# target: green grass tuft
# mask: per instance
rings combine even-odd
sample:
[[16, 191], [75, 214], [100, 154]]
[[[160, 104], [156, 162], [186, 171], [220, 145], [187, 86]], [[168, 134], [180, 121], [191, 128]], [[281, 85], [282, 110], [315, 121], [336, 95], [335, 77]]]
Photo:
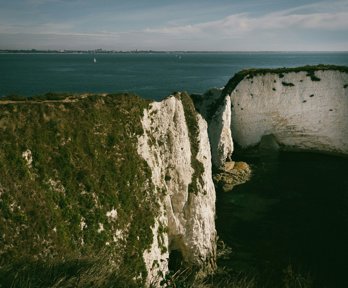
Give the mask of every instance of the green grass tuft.
[[[151, 171], [146, 162], [137, 153], [138, 136], [143, 134], [141, 122], [144, 110], [150, 103], [134, 95], [119, 94], [103, 96], [93, 95], [82, 97], [71, 95], [57, 95], [51, 93], [40, 99], [12, 101], [6, 100], [0, 101], [0, 195], [1, 265], [20, 262], [24, 259], [57, 262], [83, 257], [93, 257], [106, 248], [108, 252], [108, 258], [117, 260], [123, 268], [132, 272], [131, 278], [142, 274], [145, 280], [146, 272], [142, 252], [152, 244], [152, 228], [158, 210], [156, 198], [150, 179]], [[106, 214], [113, 209], [117, 209], [117, 221], [110, 220]], [[125, 231], [124, 238], [114, 241], [117, 231]], [[24, 159], [23, 154], [30, 150], [31, 165]]]

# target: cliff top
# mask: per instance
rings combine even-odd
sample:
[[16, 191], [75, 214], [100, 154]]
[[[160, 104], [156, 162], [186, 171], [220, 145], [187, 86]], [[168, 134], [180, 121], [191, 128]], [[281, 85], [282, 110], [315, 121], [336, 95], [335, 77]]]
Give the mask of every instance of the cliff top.
[[[242, 80], [246, 78], [251, 79], [256, 76], [269, 74], [278, 74], [279, 78], [283, 78], [285, 73], [293, 73], [306, 72], [308, 77], [310, 77], [312, 81], [321, 81], [315, 74], [316, 71], [339, 71], [344, 73], [348, 73], [348, 67], [346, 66], [328, 65], [321, 64], [317, 65], [310, 65], [298, 67], [294, 67], [288, 68], [284, 67], [278, 68], [254, 68], [242, 70], [235, 74], [228, 82], [222, 91], [221, 96], [209, 106], [207, 118], [211, 119], [220, 105], [222, 105], [226, 96], [232, 93], [232, 92]], [[193, 99], [196, 101], [198, 99]]]
[[284, 73], [288, 73], [295, 72], [295, 73], [302, 72], [307, 72], [307, 76], [311, 77], [312, 81], [320, 81], [320, 79], [314, 75], [316, 71], [324, 71], [331, 70], [343, 72], [348, 74], [348, 67], [346, 66], [328, 65], [320, 64], [313, 66], [309, 65], [298, 67], [292, 67], [288, 68], [284, 67], [276, 68], [258, 68], [246, 69], [241, 71], [237, 73], [229, 80], [227, 84], [224, 88], [222, 92], [222, 99], [227, 95], [231, 93], [241, 81], [245, 78], [251, 79], [255, 76], [268, 74], [266, 73], [278, 74], [281, 79]]
[[[128, 96], [132, 99], [139, 99], [142, 98], [132, 93], [117, 93], [113, 94], [103, 93], [57, 93], [49, 92], [41, 95], [29, 96], [20, 96], [15, 94], [2, 97], [0, 97], [0, 104], [29, 103], [72, 103], [86, 98], [107, 97], [119, 97]], [[146, 103], [151, 101], [143, 99]]]
[[[142, 254], [152, 243], [151, 228], [154, 222], [154, 216], [157, 212], [156, 197], [148, 180], [151, 172], [145, 161], [137, 153], [138, 137], [144, 133], [141, 122], [144, 109], [148, 107], [149, 101], [130, 94], [94, 95], [49, 94], [38, 98], [23, 98], [17, 99], [9, 97], [0, 101], [0, 199], [1, 254], [0, 279], [4, 274], [3, 264], [11, 264], [18, 271], [17, 265], [23, 259], [27, 259], [26, 264], [50, 259], [59, 266], [61, 262], [84, 257], [92, 260], [105, 250], [115, 263], [122, 260], [122, 266], [131, 271], [130, 280], [141, 272], [145, 275], [146, 269]], [[142, 206], [138, 205], [141, 198]]]

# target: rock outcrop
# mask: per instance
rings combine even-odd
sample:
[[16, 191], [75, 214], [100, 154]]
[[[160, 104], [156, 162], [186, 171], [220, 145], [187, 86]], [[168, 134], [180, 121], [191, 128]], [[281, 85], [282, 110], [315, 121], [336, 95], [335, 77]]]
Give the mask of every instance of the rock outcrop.
[[[219, 115], [219, 111], [225, 109], [227, 96], [231, 99], [231, 129], [234, 141], [242, 148], [256, 147], [264, 136], [269, 136], [275, 141], [273, 145], [280, 146], [280, 149], [308, 151], [313, 151], [343, 155], [348, 155], [348, 67], [319, 65], [294, 68], [266, 69], [254, 69], [241, 71], [233, 77], [222, 91], [220, 97], [216, 93], [208, 100], [210, 95], [206, 95], [196, 103], [199, 111], [208, 111], [206, 118], [211, 119]], [[211, 137], [211, 143], [219, 141]], [[218, 165], [223, 166], [221, 160]]]
[[[207, 124], [200, 115], [196, 114], [189, 96], [184, 94], [178, 94], [159, 102], [151, 103], [150, 108], [144, 112], [142, 123], [145, 134], [139, 138], [138, 154], [146, 160], [152, 172], [151, 180], [159, 197], [158, 203], [160, 208], [153, 230], [154, 234], [152, 247], [144, 253], [145, 262], [151, 274], [150, 279], [156, 279], [160, 272], [168, 271], [168, 260], [171, 250], [176, 250], [180, 252], [184, 262], [209, 270], [213, 269], [215, 265], [216, 234], [215, 227], [215, 189], [212, 181], [210, 148], [207, 131]], [[200, 173], [194, 170], [193, 157], [201, 166]], [[187, 122], [190, 117], [193, 126], [189, 127]], [[160, 227], [166, 227], [164, 232]]]
[[[96, 95], [72, 96], [55, 99], [32, 99], [20, 101], [6, 100], [0, 101], [0, 255], [0, 271], [23, 261], [27, 263], [53, 263], [57, 266], [72, 262], [78, 264], [81, 259], [88, 259], [88, 264], [102, 255], [106, 273], [122, 268], [121, 275], [126, 283], [141, 286], [145, 284], [159, 285], [159, 281], [168, 271], [168, 262], [174, 249], [181, 255], [183, 263], [208, 271], [214, 269], [216, 248], [215, 213], [215, 191], [211, 171], [211, 155], [206, 122], [195, 110], [191, 98], [185, 94], [177, 94], [159, 102], [150, 102], [131, 95]], [[103, 279], [119, 279], [104, 274]], [[41, 267], [52, 267], [47, 264]]]
[[232, 113], [232, 128], [234, 139], [240, 146], [245, 147], [257, 145], [264, 135], [274, 135], [279, 145], [287, 149], [324, 152], [342, 154], [348, 154], [348, 89], [344, 87], [348, 80], [348, 73], [335, 70], [318, 70], [313, 72], [313, 78], [306, 72], [270, 73], [250, 77], [246, 76], [231, 93]]
[[227, 161], [224, 165], [218, 172], [214, 174], [213, 178], [216, 186], [224, 192], [228, 192], [232, 190], [235, 186], [243, 184], [250, 180], [252, 175], [252, 171], [249, 165], [245, 162], [241, 162]]

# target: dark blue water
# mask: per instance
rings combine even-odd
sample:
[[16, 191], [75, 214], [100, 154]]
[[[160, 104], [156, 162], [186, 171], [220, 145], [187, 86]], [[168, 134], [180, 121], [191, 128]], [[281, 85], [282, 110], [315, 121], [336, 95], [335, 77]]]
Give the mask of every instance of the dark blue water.
[[[212, 87], [223, 87], [234, 73], [246, 68], [259, 67], [291, 67], [312, 64], [325, 64], [348, 65], [348, 53], [189, 53], [135, 54], [124, 54], [0, 54], [0, 96], [14, 94], [27, 96], [41, 94], [48, 92], [104, 92], [108, 93], [125, 91], [134, 92], [143, 97], [154, 99], [161, 99], [176, 91], [187, 91], [191, 93], [201, 93]], [[98, 59], [96, 63], [92, 62], [94, 57]]]

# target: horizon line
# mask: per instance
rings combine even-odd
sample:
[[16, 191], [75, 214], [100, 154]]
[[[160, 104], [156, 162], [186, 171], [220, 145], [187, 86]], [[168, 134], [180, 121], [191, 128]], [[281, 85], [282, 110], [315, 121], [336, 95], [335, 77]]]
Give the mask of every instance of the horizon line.
[[321, 53], [325, 52], [340, 53], [347, 53], [348, 50], [163, 50], [141, 49], [124, 50], [110, 49], [102, 49], [98, 48], [94, 49], [42, 49], [34, 48], [16, 49], [0, 49], [0, 52], [29, 52], [33, 53], [38, 52], [54, 52], [61, 53], [84, 52], [103, 53], [107, 52], [118, 53], [145, 53], [143, 52], [150, 53]]

